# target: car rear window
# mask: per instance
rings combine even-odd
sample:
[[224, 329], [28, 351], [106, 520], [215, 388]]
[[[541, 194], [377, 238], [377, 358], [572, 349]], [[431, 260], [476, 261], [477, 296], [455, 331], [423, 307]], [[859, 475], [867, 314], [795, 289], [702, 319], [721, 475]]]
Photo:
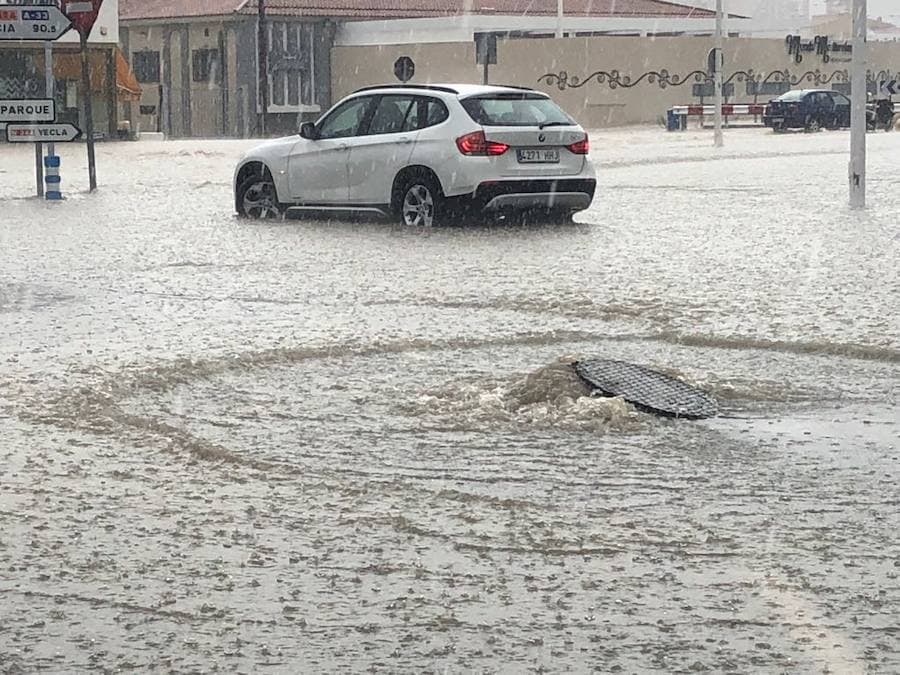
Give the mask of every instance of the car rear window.
[[533, 93], [498, 93], [467, 98], [460, 102], [473, 121], [484, 126], [511, 126], [572, 125], [576, 123], [550, 99]]
[[777, 98], [778, 101], [793, 102], [800, 101], [806, 94], [806, 92], [802, 90], [794, 90], [786, 93]]

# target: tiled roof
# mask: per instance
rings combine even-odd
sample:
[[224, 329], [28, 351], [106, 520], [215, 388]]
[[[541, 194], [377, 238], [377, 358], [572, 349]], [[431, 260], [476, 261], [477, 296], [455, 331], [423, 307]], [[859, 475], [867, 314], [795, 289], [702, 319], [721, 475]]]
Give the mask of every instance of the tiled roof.
[[[557, 11], [557, 0], [266, 0], [267, 13], [274, 16], [326, 17], [357, 19], [415, 18], [456, 16], [468, 11], [478, 15], [555, 16]], [[120, 18], [124, 20], [157, 19], [214, 16], [225, 16], [237, 13], [248, 14], [257, 12], [257, 0], [120, 0]], [[593, 17], [706, 18], [714, 16], [712, 11], [659, 0], [566, 0], [565, 9], [566, 16]]]
[[131, 20], [218, 16], [233, 14], [244, 4], [246, 0], [119, 0], [119, 18], [123, 21]]

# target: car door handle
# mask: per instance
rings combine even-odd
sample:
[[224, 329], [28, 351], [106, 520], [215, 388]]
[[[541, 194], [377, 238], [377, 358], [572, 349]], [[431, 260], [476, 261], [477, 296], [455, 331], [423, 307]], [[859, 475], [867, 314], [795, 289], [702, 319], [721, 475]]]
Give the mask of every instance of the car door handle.
[[340, 144], [337, 149], [342, 152], [346, 151], [350, 149], [350, 145], [348, 144]]
[[404, 137], [406, 138], [401, 138], [397, 140], [398, 143], [403, 144], [409, 144], [413, 142], [413, 139], [409, 137]]

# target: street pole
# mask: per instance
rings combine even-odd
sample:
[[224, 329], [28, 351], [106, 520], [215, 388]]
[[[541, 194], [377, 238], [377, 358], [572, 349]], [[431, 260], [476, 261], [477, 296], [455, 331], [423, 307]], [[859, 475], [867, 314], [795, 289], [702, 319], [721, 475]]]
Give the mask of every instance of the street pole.
[[[51, 142], [47, 144], [47, 152], [46, 157], [43, 161], [45, 168], [45, 180], [46, 184], [45, 199], [53, 201], [62, 200], [60, 169], [60, 159], [55, 152], [55, 143]], [[53, 43], [45, 40], [44, 45], [45, 69], [45, 90], [46, 98], [55, 100], [55, 80], [53, 66], [53, 54], [52, 49]]]
[[864, 209], [866, 204], [866, 115], [867, 81], [867, 0], [853, 0], [852, 14], [853, 22], [851, 81], [851, 141], [849, 171], [849, 201], [851, 209]]
[[97, 188], [96, 165], [95, 158], [93, 124], [92, 97], [90, 78], [90, 68], [87, 35], [84, 31], [80, 33], [81, 52], [82, 80], [85, 121], [85, 134], [87, 147], [89, 182], [89, 190], [93, 193]]
[[557, 17], [556, 38], [562, 38], [563, 36], [564, 3], [564, 0], [557, 0]]
[[[45, 70], [45, 80], [46, 98], [55, 99], [55, 82], [52, 57], [52, 47], [53, 43], [49, 41], [44, 41]], [[55, 156], [55, 144], [51, 142], [47, 147], [47, 152], [48, 156]]]
[[723, 147], [724, 143], [722, 127], [723, 123], [722, 115], [723, 97], [723, 67], [724, 63], [723, 50], [723, 31], [724, 15], [723, 0], [716, 0], [715, 48], [714, 97], [714, 147]]
[[260, 93], [259, 102], [262, 108], [259, 120], [259, 128], [261, 137], [266, 135], [266, 117], [268, 106], [268, 38], [266, 20], [266, 8], [265, 4], [266, 0], [258, 0], [258, 77]]

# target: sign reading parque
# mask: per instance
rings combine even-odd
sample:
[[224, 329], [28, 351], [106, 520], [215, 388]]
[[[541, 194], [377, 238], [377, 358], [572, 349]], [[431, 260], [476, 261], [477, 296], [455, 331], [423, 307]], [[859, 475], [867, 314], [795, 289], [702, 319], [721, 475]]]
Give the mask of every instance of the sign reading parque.
[[22, 99], [20, 100], [0, 100], [0, 122], [53, 122], [56, 118], [55, 102], [51, 99]]
[[68, 31], [72, 24], [69, 18], [53, 5], [37, 5], [0, 5], [0, 40], [29, 40], [52, 41], [56, 40]]

